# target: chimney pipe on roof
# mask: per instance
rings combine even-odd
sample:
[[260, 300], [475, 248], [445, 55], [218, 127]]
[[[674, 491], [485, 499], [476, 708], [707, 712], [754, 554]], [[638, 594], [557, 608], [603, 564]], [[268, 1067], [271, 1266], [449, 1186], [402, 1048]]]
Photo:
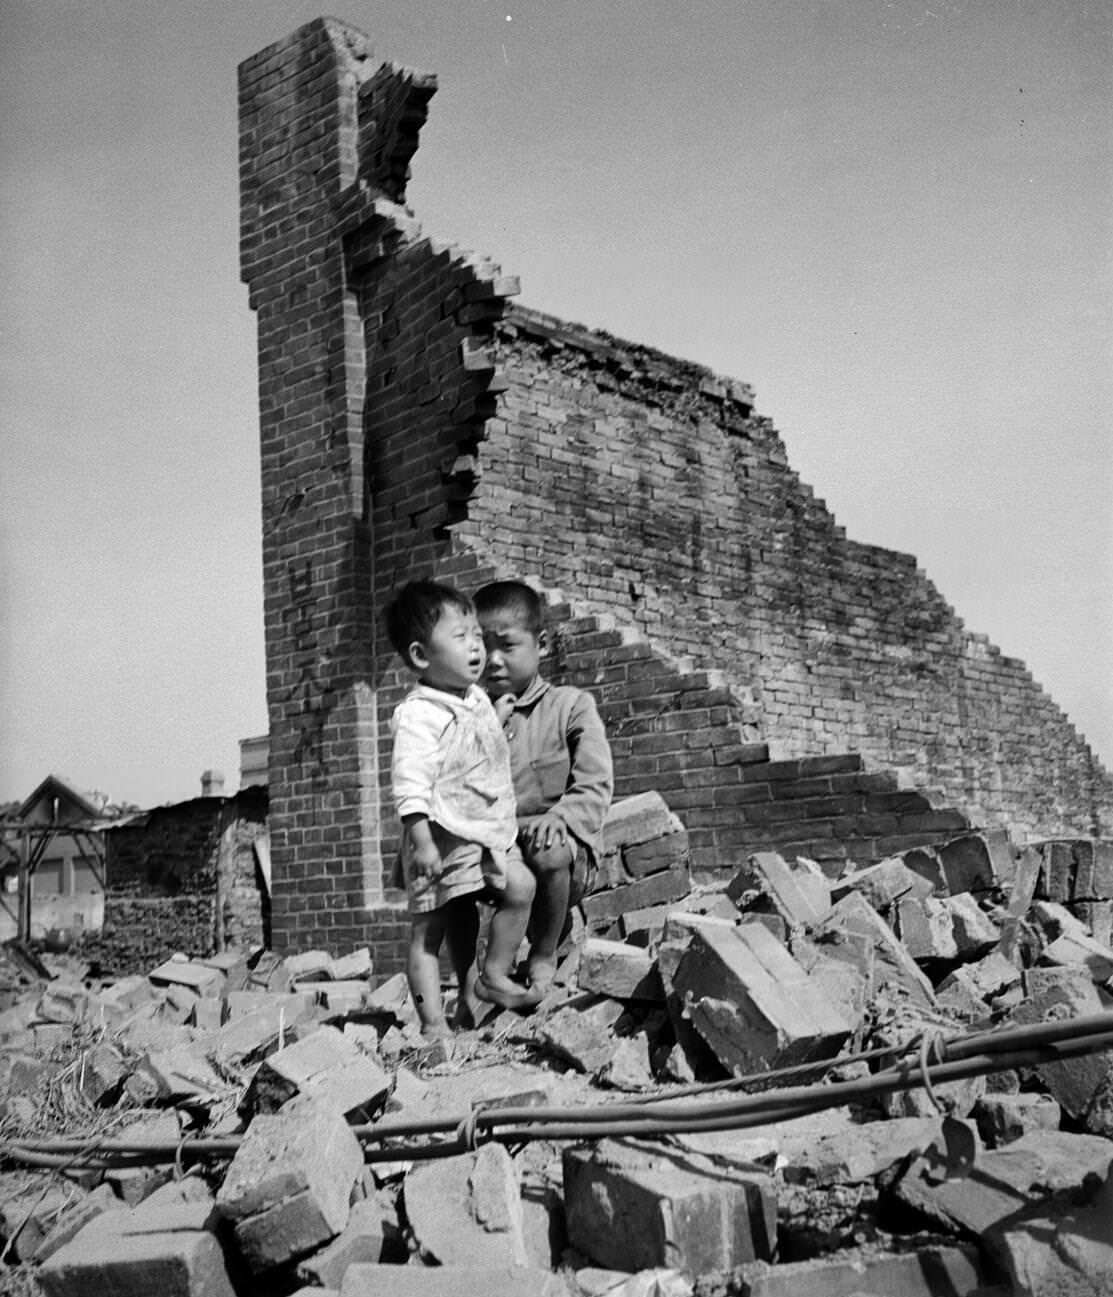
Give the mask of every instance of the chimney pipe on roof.
[[203, 772], [201, 776], [201, 795], [207, 797], [222, 796], [225, 777], [223, 771], [216, 769], [210, 769]]

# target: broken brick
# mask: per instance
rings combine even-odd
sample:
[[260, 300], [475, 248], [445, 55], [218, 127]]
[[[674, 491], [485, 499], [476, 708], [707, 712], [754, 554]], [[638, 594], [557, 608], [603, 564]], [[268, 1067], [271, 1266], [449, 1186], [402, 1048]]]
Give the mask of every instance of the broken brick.
[[599, 1265], [632, 1272], [657, 1266], [679, 1267], [695, 1274], [732, 1267], [772, 1255], [776, 1236], [776, 1201], [770, 1177], [719, 1166], [708, 1159], [632, 1139], [606, 1139], [589, 1148], [565, 1148], [563, 1155], [563, 1179], [569, 1241]]
[[159, 1297], [234, 1297], [221, 1246], [209, 1228], [210, 1208], [205, 1203], [165, 1208], [102, 1212], [40, 1267], [37, 1278], [47, 1297], [87, 1297], [91, 1293], [112, 1293], [125, 1297], [156, 1292]]
[[519, 1180], [513, 1160], [502, 1144], [486, 1143], [473, 1153], [418, 1163], [406, 1175], [403, 1190], [407, 1218], [422, 1257], [442, 1266], [492, 1267], [527, 1264]]
[[260, 1115], [251, 1122], [216, 1197], [217, 1212], [233, 1224], [237, 1243], [251, 1269], [258, 1272], [303, 1255], [338, 1235], [347, 1223], [351, 1190], [363, 1168], [362, 1148], [343, 1116], [308, 1099], [292, 1099], [279, 1116]]
[[584, 991], [617, 999], [661, 1000], [662, 996], [660, 979], [656, 971], [655, 960], [646, 949], [622, 942], [590, 937], [583, 944], [577, 975], [578, 986]]
[[697, 929], [675, 973], [674, 988], [688, 1017], [729, 1072], [740, 1074], [824, 1058], [836, 1053], [852, 1030], [832, 1000], [765, 928], [755, 924], [731, 928], [705, 923]]

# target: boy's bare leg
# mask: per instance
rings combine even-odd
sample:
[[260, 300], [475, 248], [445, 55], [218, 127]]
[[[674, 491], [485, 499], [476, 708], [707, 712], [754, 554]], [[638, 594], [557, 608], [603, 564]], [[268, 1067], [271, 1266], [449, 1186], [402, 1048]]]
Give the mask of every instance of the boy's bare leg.
[[566, 842], [543, 848], [533, 848], [527, 844], [522, 850], [527, 862], [536, 879], [536, 891], [530, 923], [531, 943], [528, 968], [531, 985], [544, 993], [551, 987], [556, 971], [556, 954], [569, 909], [573, 855], [572, 846]]
[[443, 908], [425, 913], [412, 915], [411, 932], [407, 955], [407, 977], [411, 993], [420, 1022], [422, 1035], [432, 1039], [448, 1037], [451, 1032], [444, 1015], [441, 993], [439, 952], [445, 932], [445, 911]]
[[491, 919], [483, 965], [475, 990], [479, 999], [507, 1008], [520, 1008], [537, 1003], [540, 998], [532, 989], [510, 979], [513, 963], [525, 933], [535, 892], [535, 879], [520, 858], [512, 857], [508, 864], [506, 889], [500, 893]]
[[466, 895], [451, 900], [446, 907], [446, 939], [450, 957], [457, 982], [457, 1001], [452, 1026], [463, 1029], [474, 1028], [481, 1004], [475, 993], [475, 985], [478, 974], [476, 963], [476, 951], [479, 928], [479, 918], [476, 896]]

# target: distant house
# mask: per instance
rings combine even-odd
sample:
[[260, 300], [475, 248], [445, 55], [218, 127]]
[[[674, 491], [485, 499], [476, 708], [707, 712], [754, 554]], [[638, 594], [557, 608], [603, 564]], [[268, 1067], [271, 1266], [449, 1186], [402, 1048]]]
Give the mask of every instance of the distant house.
[[124, 811], [109, 804], [105, 795], [81, 790], [63, 776], [50, 773], [23, 802], [3, 808], [0, 832], [0, 939], [9, 939], [18, 933], [19, 870], [24, 861], [29, 871], [31, 936], [40, 937], [51, 929], [67, 928], [79, 933], [99, 930], [103, 921], [105, 883], [103, 829], [119, 821]]
[[109, 972], [122, 973], [149, 967], [175, 951], [201, 956], [232, 946], [244, 948], [269, 942], [270, 923], [266, 788], [255, 783], [232, 795], [224, 795], [222, 773], [208, 770], [201, 777], [201, 796], [137, 813], [110, 826], [106, 834], [106, 900], [104, 924], [98, 938], [84, 946], [84, 953]]

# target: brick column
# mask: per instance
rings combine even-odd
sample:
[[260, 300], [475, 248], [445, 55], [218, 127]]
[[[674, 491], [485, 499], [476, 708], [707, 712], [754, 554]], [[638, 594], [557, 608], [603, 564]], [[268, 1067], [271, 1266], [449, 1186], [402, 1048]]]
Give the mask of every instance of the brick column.
[[335, 212], [357, 181], [357, 91], [375, 67], [363, 35], [333, 20], [320, 18], [244, 62], [240, 69], [241, 268], [258, 324], [265, 625], [270, 746], [270, 823], [273, 869], [273, 936], [277, 948], [296, 948], [323, 941], [338, 949], [359, 939], [367, 908], [382, 898], [372, 659], [373, 621], [371, 551], [363, 477], [362, 416], [364, 369], [362, 326], [345, 274], [344, 251]]

